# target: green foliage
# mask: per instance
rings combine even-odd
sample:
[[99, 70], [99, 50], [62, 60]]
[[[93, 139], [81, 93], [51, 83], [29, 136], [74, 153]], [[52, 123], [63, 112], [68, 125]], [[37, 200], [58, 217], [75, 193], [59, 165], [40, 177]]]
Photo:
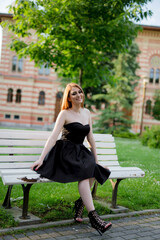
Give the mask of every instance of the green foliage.
[[105, 92], [100, 94], [93, 95], [93, 100], [98, 100], [104, 103], [105, 108], [100, 112], [99, 118], [95, 126], [98, 131], [104, 132], [108, 132], [114, 134], [115, 131], [121, 131], [122, 128], [127, 130], [130, 126], [132, 122], [131, 117], [126, 114], [130, 111], [133, 104], [135, 98], [135, 94], [134, 89], [137, 83], [138, 77], [136, 73], [137, 68], [139, 68], [138, 64], [136, 60], [137, 57], [140, 52], [137, 45], [134, 42], [129, 48], [127, 53], [119, 54], [118, 57], [113, 60], [113, 68], [112, 73], [115, 84], [108, 84], [104, 86]]
[[0, 227], [5, 228], [10, 227], [17, 226], [17, 224], [14, 219], [13, 216], [10, 215], [4, 208], [0, 207]]
[[131, 120], [127, 119], [124, 112], [119, 110], [118, 111], [117, 105], [113, 105], [115, 104], [111, 105], [110, 107], [110, 105], [105, 109], [100, 112], [100, 116], [98, 120], [94, 125], [96, 132], [107, 133], [112, 133], [114, 136], [114, 133], [118, 131], [122, 131], [122, 129], [126, 129], [125, 130], [131, 126], [129, 125], [133, 122]]
[[124, 129], [120, 129], [119, 131], [114, 131], [113, 135], [115, 136], [113, 137], [127, 138], [131, 139], [135, 139], [138, 138], [138, 134], [135, 134], [131, 132], [126, 130], [127, 129], [122, 130]]
[[157, 90], [155, 93], [154, 101], [155, 99], [154, 105], [152, 110], [153, 114], [153, 116], [156, 120], [160, 120], [160, 90]]
[[9, 9], [14, 13], [13, 21], [5, 24], [14, 34], [11, 49], [17, 52], [20, 57], [25, 57], [29, 56], [35, 63], [40, 65], [43, 62], [49, 62], [51, 66], [60, 72], [61, 76], [72, 80], [73, 81], [78, 81], [84, 87], [91, 86], [99, 86], [101, 79], [107, 72], [107, 67], [105, 63], [108, 61], [108, 55], [112, 53], [118, 53], [127, 50], [140, 27], [132, 23], [132, 20], [138, 21], [152, 14], [151, 11], [141, 9], [151, 0], [136, 0], [132, 1], [128, 0], [101, 0], [103, 1], [91, 0], [86, 1], [84, 0], [50, 0], [44, 1], [38, 0], [34, 1], [24, 0], [16, 0], [16, 6]]
[[153, 148], [160, 148], [160, 126], [153, 126], [150, 130], [149, 128], [144, 131], [146, 132], [143, 132], [141, 140], [142, 140], [142, 144]]

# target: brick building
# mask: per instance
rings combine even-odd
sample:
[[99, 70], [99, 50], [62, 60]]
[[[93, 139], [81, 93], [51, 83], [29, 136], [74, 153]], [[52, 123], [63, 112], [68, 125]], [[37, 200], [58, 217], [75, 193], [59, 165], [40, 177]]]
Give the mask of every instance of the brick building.
[[[3, 29], [2, 47], [1, 52], [0, 75], [0, 124], [3, 125], [12, 126], [17, 125], [23, 127], [23, 126], [28, 127], [52, 127], [52, 125], [55, 120], [60, 107], [59, 101], [62, 95], [60, 85], [56, 74], [53, 69], [49, 69], [46, 64], [41, 66], [41, 68], [34, 67], [34, 62], [29, 59], [19, 59], [14, 52], [9, 50], [8, 44], [10, 41], [10, 35], [7, 29]], [[12, 18], [12, 14], [0, 14], [0, 21], [4, 21]]]
[[[0, 125], [34, 127], [52, 128], [54, 122], [60, 109], [60, 100], [62, 96], [62, 91], [56, 74], [53, 69], [49, 69], [46, 63], [46, 69], [43, 64], [40, 69], [36, 68], [33, 61], [30, 61], [29, 58], [25, 59], [18, 59], [15, 53], [9, 50], [8, 44], [10, 40], [10, 35], [7, 29], [3, 29], [2, 49], [1, 53], [0, 74]], [[141, 53], [138, 58], [140, 68], [137, 73], [140, 77], [139, 83], [136, 89], [137, 97], [132, 110], [132, 115], [135, 122], [132, 126], [132, 130], [139, 133], [141, 128], [149, 127], [153, 125], [160, 125], [160, 121], [156, 121], [152, 116], [152, 107], [154, 103], [153, 97], [156, 89], [160, 89], [160, 27], [147, 26], [143, 26], [143, 31], [139, 33], [136, 41], [139, 46]], [[4, 21], [7, 19], [12, 19], [12, 14], [0, 14], [0, 21]], [[148, 83], [143, 85], [144, 77], [148, 79]], [[145, 89], [145, 98], [143, 95]]]
[[138, 45], [141, 52], [138, 58], [138, 63], [139, 61], [140, 68], [137, 73], [140, 77], [139, 83], [136, 89], [137, 97], [134, 103], [132, 111], [132, 117], [135, 122], [132, 126], [132, 130], [137, 133], [142, 129], [142, 132], [146, 127], [150, 127], [154, 125], [160, 125], [160, 121], [155, 120], [152, 116], [152, 108], [154, 104], [154, 100], [155, 90], [160, 89], [160, 27], [148, 26], [143, 26], [143, 31], [138, 33], [136, 41]]

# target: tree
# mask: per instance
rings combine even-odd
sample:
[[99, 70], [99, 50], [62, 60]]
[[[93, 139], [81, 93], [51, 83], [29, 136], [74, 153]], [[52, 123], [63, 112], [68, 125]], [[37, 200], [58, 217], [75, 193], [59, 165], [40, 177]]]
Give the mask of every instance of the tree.
[[153, 117], [157, 120], [160, 120], [160, 90], [157, 90], [155, 93], [154, 101], [155, 99], [154, 105], [152, 110], [153, 114], [152, 113]]
[[124, 129], [129, 128], [132, 122], [131, 118], [128, 114], [128, 111], [131, 110], [134, 100], [136, 96], [135, 95], [134, 89], [137, 83], [138, 77], [136, 73], [137, 68], [139, 68], [138, 64], [136, 60], [137, 57], [140, 52], [137, 45], [134, 42], [129, 49], [127, 53], [119, 54], [117, 58], [113, 62], [114, 65], [113, 72], [115, 83], [113, 86], [108, 84], [109, 85], [104, 86], [105, 90], [106, 90], [106, 94], [100, 94], [93, 96], [93, 99], [105, 102], [104, 103], [104, 109], [100, 111], [99, 118], [96, 125], [99, 131], [106, 132], [113, 132], [123, 128]]
[[6, 23], [10, 30], [15, 34], [11, 45], [11, 49], [17, 52], [20, 57], [28, 56], [38, 64], [44, 63], [48, 62], [51, 66], [60, 71], [61, 75], [69, 78], [74, 81], [78, 80], [83, 87], [93, 86], [95, 87], [99, 86], [101, 79], [106, 71], [105, 67], [108, 60], [108, 55], [114, 52], [116, 54], [123, 51], [128, 48], [139, 29], [138, 25], [132, 24], [132, 20], [137, 21], [151, 14], [151, 11], [145, 11], [142, 9], [149, 0], [73, 0], [36, 0], [32, 1], [26, 0], [16, 0], [16, 7], [10, 7], [13, 14], [13, 23]]

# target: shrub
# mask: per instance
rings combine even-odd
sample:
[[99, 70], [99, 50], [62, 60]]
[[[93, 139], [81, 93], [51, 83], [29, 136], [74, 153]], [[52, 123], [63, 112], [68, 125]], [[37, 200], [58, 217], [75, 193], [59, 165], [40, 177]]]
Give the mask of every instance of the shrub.
[[118, 132], [114, 132], [113, 135], [116, 137], [127, 138], [132, 139], [136, 139], [138, 136], [138, 134], [135, 134], [131, 132], [127, 131], [122, 131]]
[[141, 137], [142, 144], [150, 147], [156, 148], [160, 148], [160, 126], [154, 126], [150, 129], [146, 129], [146, 130], [142, 135], [142, 139]]

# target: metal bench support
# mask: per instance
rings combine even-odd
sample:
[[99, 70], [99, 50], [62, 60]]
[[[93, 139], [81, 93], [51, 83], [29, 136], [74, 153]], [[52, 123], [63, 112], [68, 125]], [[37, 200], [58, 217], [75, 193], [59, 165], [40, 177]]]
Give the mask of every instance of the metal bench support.
[[112, 193], [112, 208], [116, 208], [117, 204], [116, 205], [117, 201], [117, 198], [118, 186], [121, 180], [124, 180], [122, 179], [117, 179], [115, 183], [111, 178], [110, 181], [112, 185], [112, 190], [113, 188]]
[[11, 192], [13, 185], [9, 185], [8, 188], [4, 201], [2, 205], [3, 207], [7, 209], [11, 208], [11, 201], [10, 200]]
[[22, 184], [23, 194], [23, 203], [22, 216], [19, 218], [24, 219], [28, 219], [31, 217], [29, 216], [28, 215], [28, 207], [29, 197], [29, 193], [30, 189], [33, 184], [27, 184], [25, 187], [24, 184]]

